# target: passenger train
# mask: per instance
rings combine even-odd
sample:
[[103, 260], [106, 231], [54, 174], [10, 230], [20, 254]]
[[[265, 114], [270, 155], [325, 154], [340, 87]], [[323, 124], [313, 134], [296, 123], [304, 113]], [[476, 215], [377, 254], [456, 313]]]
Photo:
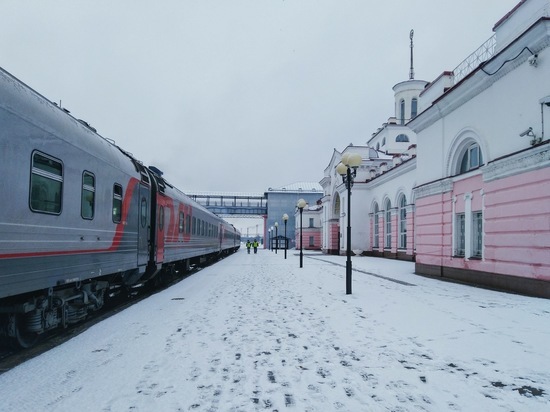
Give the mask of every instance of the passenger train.
[[0, 68], [0, 146], [2, 150], [0, 168], [0, 336], [19, 346], [28, 347], [45, 331], [77, 322], [103, 306], [108, 296], [142, 285], [159, 281], [166, 274], [187, 270], [191, 265], [235, 252], [240, 247], [240, 234], [235, 228], [194, 201], [168, 182], [157, 168], [145, 166], [132, 155], [109, 140], [100, 136], [93, 127], [73, 116]]

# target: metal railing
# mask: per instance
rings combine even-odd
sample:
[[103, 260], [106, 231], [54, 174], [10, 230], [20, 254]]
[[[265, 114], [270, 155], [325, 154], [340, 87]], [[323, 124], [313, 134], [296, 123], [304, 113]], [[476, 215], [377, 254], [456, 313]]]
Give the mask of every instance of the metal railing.
[[477, 68], [480, 64], [488, 60], [494, 55], [496, 43], [496, 35], [494, 35], [486, 41], [476, 50], [472, 53], [464, 60], [453, 70], [454, 78], [454, 83], [456, 84]]

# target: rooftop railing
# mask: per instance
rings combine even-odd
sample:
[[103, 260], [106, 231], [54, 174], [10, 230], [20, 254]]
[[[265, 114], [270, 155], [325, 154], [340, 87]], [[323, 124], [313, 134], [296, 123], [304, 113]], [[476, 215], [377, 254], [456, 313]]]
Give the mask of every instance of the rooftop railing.
[[456, 84], [477, 68], [480, 64], [488, 60], [494, 55], [496, 43], [496, 35], [494, 35], [483, 43], [477, 50], [472, 53], [453, 70], [454, 78], [454, 83]]

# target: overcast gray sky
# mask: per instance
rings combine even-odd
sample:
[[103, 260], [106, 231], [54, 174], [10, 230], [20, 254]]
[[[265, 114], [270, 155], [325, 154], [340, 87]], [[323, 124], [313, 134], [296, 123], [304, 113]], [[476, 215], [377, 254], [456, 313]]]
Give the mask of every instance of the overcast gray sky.
[[168, 180], [184, 191], [220, 191], [261, 192], [298, 181], [320, 181], [334, 149], [342, 150], [348, 143], [364, 144], [374, 131], [394, 113], [392, 85], [409, 78], [409, 31], [414, 28], [415, 78], [430, 81], [454, 67], [492, 35], [492, 26], [520, 0], [395, 0], [391, 1], [357, 0], [99, 0], [2, 0], [0, 18], [0, 66], [51, 100], [60, 102], [76, 117], [87, 120], [102, 136], [110, 138], [146, 164], [163, 169]]

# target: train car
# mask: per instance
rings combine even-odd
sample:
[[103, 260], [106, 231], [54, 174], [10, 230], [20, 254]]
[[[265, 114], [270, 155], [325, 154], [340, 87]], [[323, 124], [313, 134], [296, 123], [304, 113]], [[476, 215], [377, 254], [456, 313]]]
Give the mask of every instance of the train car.
[[239, 249], [241, 244], [241, 235], [239, 231], [232, 225], [226, 222], [222, 222], [220, 230], [221, 234], [221, 249], [223, 253], [228, 254], [233, 253]]
[[159, 271], [171, 274], [176, 271], [188, 269], [191, 264], [201, 263], [207, 260], [229, 254], [237, 250], [234, 243], [222, 242], [222, 228], [226, 228], [230, 225], [187, 196], [164, 179], [161, 171], [154, 167], [149, 167], [153, 174], [153, 196], [156, 200], [153, 207], [152, 215], [156, 216], [153, 222], [151, 235], [154, 239], [155, 249], [151, 257], [151, 269], [148, 276], [152, 276]]
[[177, 189], [167, 183], [154, 168], [150, 169], [112, 142], [102, 137], [87, 123], [74, 117], [0, 68], [0, 145], [2, 149], [0, 213], [0, 336], [21, 347], [31, 346], [39, 335], [50, 329], [74, 323], [85, 318], [89, 312], [101, 308], [108, 296], [155, 278], [163, 270], [178, 266], [187, 267], [192, 262], [223, 253], [218, 236], [222, 220], [193, 202]]

